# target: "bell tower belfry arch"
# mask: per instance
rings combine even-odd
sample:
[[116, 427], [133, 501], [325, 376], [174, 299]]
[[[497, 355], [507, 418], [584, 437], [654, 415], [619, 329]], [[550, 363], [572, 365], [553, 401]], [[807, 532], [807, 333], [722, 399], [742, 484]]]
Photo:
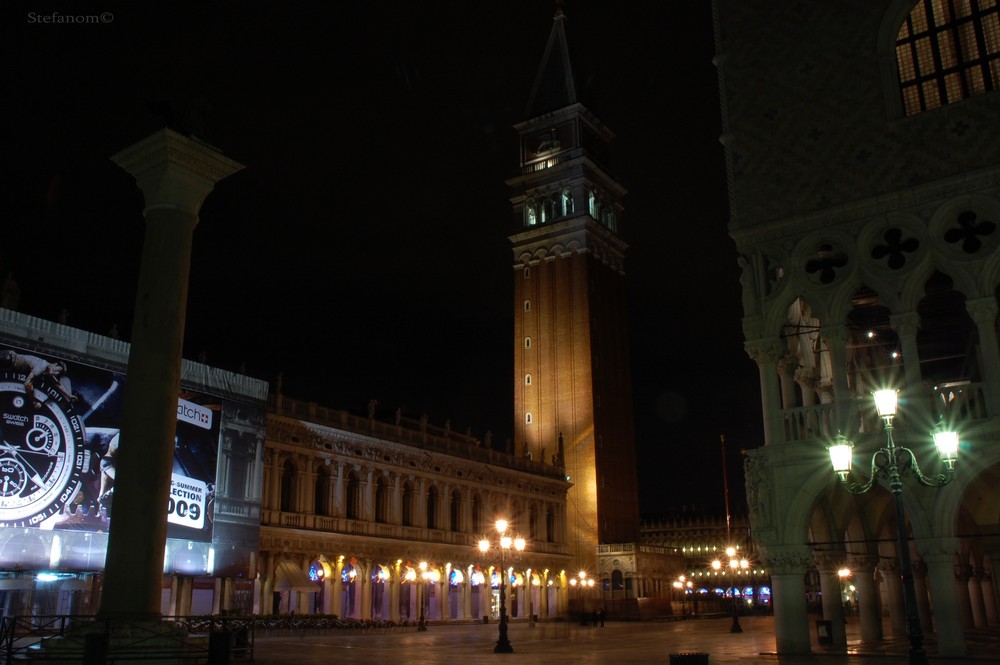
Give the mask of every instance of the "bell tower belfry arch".
[[614, 134], [577, 99], [565, 33], [565, 15], [558, 9], [526, 111], [527, 120], [516, 125], [520, 146], [519, 173], [508, 180], [513, 208], [514, 298], [514, 409], [515, 453], [563, 466], [572, 485], [567, 497], [566, 536], [575, 565], [593, 574], [598, 568], [598, 544], [638, 542], [639, 520], [634, 429], [626, 320], [624, 256], [627, 246], [619, 234], [625, 190], [609, 172], [610, 145]]

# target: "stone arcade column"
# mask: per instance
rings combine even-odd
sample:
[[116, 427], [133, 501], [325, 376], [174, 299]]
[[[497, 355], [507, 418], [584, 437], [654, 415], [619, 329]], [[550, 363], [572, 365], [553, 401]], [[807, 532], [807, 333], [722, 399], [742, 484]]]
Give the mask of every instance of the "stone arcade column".
[[781, 402], [781, 394], [778, 373], [778, 361], [787, 354], [786, 345], [778, 338], [756, 340], [745, 344], [746, 353], [758, 364], [761, 395], [765, 444], [785, 441], [785, 436], [782, 425]]
[[832, 638], [832, 644], [836, 647], [846, 647], [846, 632], [842, 600], [841, 581], [838, 574], [839, 564], [843, 559], [843, 554], [838, 559], [831, 556], [816, 556], [816, 565], [820, 579], [822, 602], [823, 618], [831, 622]]
[[399, 565], [396, 565], [390, 578], [386, 583], [390, 585], [389, 600], [390, 605], [389, 610], [389, 620], [397, 623], [400, 619], [399, 605], [400, 601], [401, 574]]
[[886, 590], [885, 606], [889, 613], [891, 634], [895, 636], [906, 637], [906, 622], [903, 591], [900, 568], [900, 564], [895, 560], [884, 560], [880, 563], [879, 568]]
[[937, 539], [919, 539], [914, 543], [927, 569], [927, 575], [934, 606], [934, 620], [939, 656], [954, 657], [966, 655], [966, 646], [964, 640], [964, 630], [956, 587], [955, 554], [958, 550], [958, 540], [953, 538], [941, 538]]
[[997, 415], [997, 405], [1000, 400], [1000, 395], [996, 394], [994, 386], [1000, 384], [1000, 347], [997, 340], [996, 321], [1000, 307], [994, 297], [989, 297], [966, 301], [966, 307], [971, 317], [976, 324], [979, 336], [979, 349], [982, 366], [982, 374], [984, 381], [984, 388], [987, 392], [987, 415]]
[[812, 554], [809, 546], [767, 546], [763, 551], [762, 561], [771, 574], [776, 649], [779, 654], [803, 654], [811, 652], [809, 619], [806, 606], [805, 572], [812, 560]]
[[[902, 352], [904, 376], [905, 380], [904, 389], [912, 404], [918, 403], [915, 398], [926, 399], [923, 390], [920, 370], [917, 338], [920, 320], [919, 314], [914, 312], [890, 315], [890, 324], [898, 336]], [[927, 402], [923, 402], [920, 408], [924, 408]]]
[[218, 181], [244, 168], [212, 148], [165, 128], [111, 157], [118, 165], [133, 176], [144, 195], [146, 227], [138, 282], [124, 400], [114, 497], [114, 515], [110, 530], [100, 614], [142, 620], [159, 620], [163, 561], [167, 528], [166, 512], [170, 486], [193, 233], [202, 203]]
[[912, 562], [911, 566], [913, 575], [914, 586], [918, 617], [922, 631], [926, 635], [933, 632], [933, 622], [928, 589], [927, 584], [927, 572], [926, 565], [920, 560]]
[[882, 627], [882, 610], [878, 584], [876, 578], [878, 557], [851, 557], [850, 564], [854, 571], [854, 585], [858, 595], [861, 638], [862, 642], [871, 642], [881, 640], [883, 636]]

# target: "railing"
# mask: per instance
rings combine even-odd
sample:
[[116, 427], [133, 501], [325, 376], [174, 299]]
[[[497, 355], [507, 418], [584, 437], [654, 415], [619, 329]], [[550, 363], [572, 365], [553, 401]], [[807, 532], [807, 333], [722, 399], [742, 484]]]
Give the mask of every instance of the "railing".
[[[228, 649], [231, 654], [252, 658], [253, 628], [252, 620], [220, 617], [189, 617], [156, 621], [134, 621], [77, 615], [67, 616], [27, 616], [5, 617], [0, 632], [1, 657], [5, 664], [26, 660], [33, 662], [68, 663], [82, 662], [97, 663], [129, 661], [170, 661], [197, 664], [210, 662], [215, 649]], [[230, 640], [234, 636], [241, 636], [239, 640]]]
[[[982, 383], [963, 383], [954, 385], [944, 385], [909, 397], [907, 407], [902, 409], [896, 424], [905, 430], [909, 421], [929, 428], [940, 419], [961, 431], [965, 424], [988, 419], [998, 414], [991, 413], [988, 384]], [[784, 440], [788, 442], [818, 439], [831, 440], [840, 432], [849, 438], [860, 432], [872, 432], [881, 431], [881, 422], [875, 411], [873, 401], [869, 399], [861, 400], [855, 399], [843, 404], [831, 403], [786, 409], [781, 412], [784, 426]]]
[[495, 450], [475, 437], [432, 425], [423, 420], [401, 417], [398, 424], [353, 415], [345, 411], [326, 408], [311, 402], [302, 402], [279, 395], [269, 395], [268, 408], [272, 413], [292, 417], [362, 435], [374, 437], [426, 450], [493, 465], [508, 469], [533, 473], [552, 478], [564, 479], [565, 475], [564, 469], [541, 460], [537, 460], [521, 455], [515, 455]]
[[220, 651], [227, 651], [230, 657], [253, 661], [255, 636], [303, 635], [307, 633], [326, 632], [344, 635], [379, 635], [416, 630], [416, 622], [400, 621], [339, 619], [336, 615], [200, 616], [164, 617], [162, 621], [130, 621], [82, 615], [4, 617], [0, 626], [0, 663], [7, 665], [22, 661], [54, 663], [160, 661], [186, 662], [192, 665], [227, 661]]

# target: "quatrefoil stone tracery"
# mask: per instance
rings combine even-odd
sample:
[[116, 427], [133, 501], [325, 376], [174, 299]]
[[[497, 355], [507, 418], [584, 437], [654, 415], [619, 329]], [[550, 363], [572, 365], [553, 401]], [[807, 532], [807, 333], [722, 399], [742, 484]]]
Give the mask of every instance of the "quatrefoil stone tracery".
[[907, 258], [907, 254], [911, 254], [919, 248], [919, 241], [911, 237], [903, 239], [903, 231], [897, 228], [890, 228], [883, 235], [884, 244], [875, 245], [871, 251], [872, 258], [876, 260], [887, 258], [887, 264], [890, 269], [897, 270], [905, 265]]

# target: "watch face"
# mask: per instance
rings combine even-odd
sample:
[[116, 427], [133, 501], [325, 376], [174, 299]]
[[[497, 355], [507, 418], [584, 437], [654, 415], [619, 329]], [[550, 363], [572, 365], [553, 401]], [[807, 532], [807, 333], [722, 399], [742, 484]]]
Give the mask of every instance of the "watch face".
[[35, 382], [30, 393], [25, 386], [25, 374], [15, 371], [2, 371], [0, 375], [0, 487], [0, 527], [18, 527], [37, 526], [59, 511], [74, 498], [81, 486], [81, 477], [88, 467], [89, 454], [84, 448], [84, 426], [81, 417], [74, 413], [71, 402], [47, 380]]

